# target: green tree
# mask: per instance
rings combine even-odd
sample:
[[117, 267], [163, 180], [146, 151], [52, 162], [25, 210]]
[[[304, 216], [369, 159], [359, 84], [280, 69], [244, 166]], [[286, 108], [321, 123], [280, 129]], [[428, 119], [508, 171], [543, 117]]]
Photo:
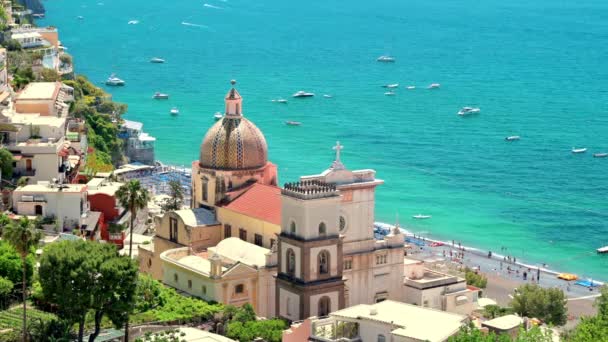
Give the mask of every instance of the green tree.
[[493, 332], [489, 333], [485, 333], [472, 326], [464, 326], [457, 335], [453, 336], [448, 339], [449, 342], [553, 342], [551, 331], [547, 330], [545, 332], [538, 327], [533, 327], [526, 331], [522, 326], [516, 338], [512, 339], [506, 334], [497, 335]]
[[480, 288], [485, 288], [487, 285], [487, 278], [483, 275], [478, 273], [467, 267], [465, 270], [465, 277], [467, 285], [471, 285]]
[[5, 213], [0, 213], [0, 237], [2, 237], [2, 233], [5, 226], [9, 224], [11, 221], [7, 214]]
[[0, 167], [2, 179], [3, 178], [11, 180], [13, 173], [13, 157], [12, 153], [5, 148], [0, 148]]
[[44, 299], [56, 306], [61, 317], [72, 324], [78, 324], [78, 341], [83, 341], [85, 322], [87, 312], [91, 311], [94, 317], [94, 331], [89, 338], [89, 342], [93, 342], [99, 333], [103, 316], [107, 317], [114, 325], [118, 327], [124, 324], [134, 304], [137, 278], [137, 265], [129, 258], [119, 256], [114, 245], [100, 243], [89, 241], [63, 241], [47, 247], [41, 259], [39, 273]]
[[8, 51], [21, 51], [22, 49], [21, 45], [18, 41], [13, 39], [9, 39], [4, 42], [3, 45]]
[[164, 286], [149, 276], [150, 275], [140, 274], [137, 282], [137, 286], [135, 294], [135, 312], [145, 312], [162, 306], [164, 302], [164, 298], [161, 295]]
[[571, 331], [562, 336], [564, 341], [577, 342], [608, 341], [608, 285], [604, 285], [600, 290], [600, 296], [596, 300], [595, 305], [598, 311], [596, 316], [582, 318], [580, 323]]
[[168, 182], [169, 190], [169, 198], [165, 199], [165, 200], [161, 207], [163, 211], [172, 211], [181, 209], [183, 203], [184, 197], [184, 193], [182, 185], [179, 180], [172, 180]]
[[538, 318], [549, 324], [558, 325], [562, 325], [566, 323], [567, 319], [567, 311], [565, 295], [561, 289], [555, 288], [543, 288], [535, 284], [526, 284], [517, 288], [513, 299], [511, 302], [512, 309], [521, 316]]
[[14, 285], [12, 281], [3, 277], [0, 277], [0, 310], [4, 310], [8, 306], [10, 294], [12, 293], [13, 287]]
[[[23, 264], [20, 256], [12, 246], [7, 241], [0, 241], [0, 277], [3, 277], [11, 281], [15, 284], [20, 284], [22, 275]], [[33, 276], [34, 257], [30, 255], [26, 260], [26, 278], [29, 282]]]
[[56, 70], [48, 68], [44, 68], [40, 73], [39, 77], [39, 81], [46, 82], [54, 82], [61, 81], [61, 76]]
[[27, 342], [27, 327], [26, 329], [27, 315], [26, 303], [27, 295], [26, 290], [27, 258], [31, 250], [36, 246], [37, 246], [42, 236], [39, 230], [36, 229], [34, 222], [30, 220], [26, 217], [22, 217], [20, 220], [11, 222], [4, 228], [3, 237], [5, 239], [12, 245], [20, 256], [22, 261], [22, 289], [23, 311], [23, 341]]

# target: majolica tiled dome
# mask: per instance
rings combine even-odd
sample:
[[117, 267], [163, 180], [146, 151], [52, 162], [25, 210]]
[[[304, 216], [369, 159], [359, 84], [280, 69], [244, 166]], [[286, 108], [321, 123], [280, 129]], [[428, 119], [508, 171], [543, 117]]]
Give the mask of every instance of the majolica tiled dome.
[[242, 99], [236, 90], [233, 87], [226, 96], [226, 113], [222, 119], [214, 124], [207, 132], [201, 145], [199, 162], [202, 167], [214, 169], [227, 170], [242, 170], [259, 168], [267, 164], [267, 144], [264, 136], [260, 130], [251, 122], [242, 116]]

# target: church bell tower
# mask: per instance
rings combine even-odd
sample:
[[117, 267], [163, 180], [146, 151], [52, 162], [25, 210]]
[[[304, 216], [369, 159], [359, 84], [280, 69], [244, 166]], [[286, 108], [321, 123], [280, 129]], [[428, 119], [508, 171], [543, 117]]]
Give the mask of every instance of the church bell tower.
[[318, 181], [303, 181], [295, 183], [287, 183], [281, 191], [282, 213], [281, 232], [278, 239], [278, 268], [276, 292], [276, 311], [279, 316], [292, 321], [304, 319], [311, 316], [325, 316], [344, 307], [344, 281], [342, 277], [342, 238], [339, 233], [339, 217], [340, 195], [335, 186]]

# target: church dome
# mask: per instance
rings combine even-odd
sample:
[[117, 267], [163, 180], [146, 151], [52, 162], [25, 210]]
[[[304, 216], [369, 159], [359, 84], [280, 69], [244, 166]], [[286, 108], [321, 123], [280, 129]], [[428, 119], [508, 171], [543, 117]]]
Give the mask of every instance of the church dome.
[[[264, 136], [260, 130], [250, 121], [243, 117], [242, 112], [242, 99], [236, 89], [232, 88], [228, 93], [225, 100], [226, 104], [226, 108], [225, 115], [208, 130], [201, 145], [199, 164], [205, 168], [224, 170], [242, 170], [259, 168], [267, 164], [267, 144]], [[236, 82], [232, 81], [233, 86]]]

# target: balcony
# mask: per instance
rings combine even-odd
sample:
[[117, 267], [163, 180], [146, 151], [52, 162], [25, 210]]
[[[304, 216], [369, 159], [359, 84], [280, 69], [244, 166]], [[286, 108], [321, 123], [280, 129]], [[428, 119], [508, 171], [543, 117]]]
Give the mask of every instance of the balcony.
[[325, 317], [313, 321], [312, 328], [312, 333], [310, 339], [311, 341], [326, 342], [362, 342], [361, 338], [359, 335], [359, 323], [347, 321], [339, 321], [332, 317]]

